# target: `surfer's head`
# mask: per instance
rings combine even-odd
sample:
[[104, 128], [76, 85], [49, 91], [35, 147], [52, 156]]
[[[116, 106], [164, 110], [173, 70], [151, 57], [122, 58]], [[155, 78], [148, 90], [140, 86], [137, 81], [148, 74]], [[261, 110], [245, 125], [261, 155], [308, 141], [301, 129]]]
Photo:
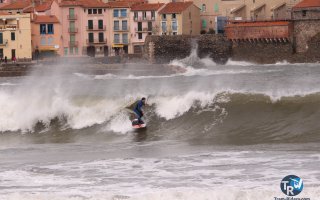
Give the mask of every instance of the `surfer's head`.
[[143, 98], [141, 99], [144, 104], [146, 100], [146, 98], [145, 97], [141, 97]]

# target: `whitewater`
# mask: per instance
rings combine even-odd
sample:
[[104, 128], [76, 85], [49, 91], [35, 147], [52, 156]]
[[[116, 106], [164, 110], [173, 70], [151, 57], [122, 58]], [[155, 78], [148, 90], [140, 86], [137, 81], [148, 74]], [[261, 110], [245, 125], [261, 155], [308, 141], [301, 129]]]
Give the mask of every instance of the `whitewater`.
[[[12, 200], [81, 199], [140, 199], [192, 199], [245, 200], [250, 199], [269, 200], [275, 197], [285, 197], [280, 188], [280, 182], [286, 175], [295, 174], [304, 180], [304, 190], [297, 197], [314, 199], [319, 199], [320, 189], [320, 152], [319, 148], [320, 140], [320, 64], [291, 64], [286, 61], [270, 65], [263, 65], [229, 60], [225, 65], [218, 65], [208, 58], [199, 58], [194, 50], [190, 56], [184, 59], [171, 61], [168, 65], [177, 67], [182, 70], [172, 74], [146, 75], [120, 73], [114, 74], [94, 75], [76, 71], [72, 73], [66, 72], [64, 64], [58, 65], [52, 71], [45, 73], [36, 69], [26, 77], [0, 78], [0, 199]], [[144, 96], [148, 99], [145, 109], [145, 118], [148, 128], [142, 131], [134, 131], [131, 126], [132, 113], [127, 110], [137, 100]]]

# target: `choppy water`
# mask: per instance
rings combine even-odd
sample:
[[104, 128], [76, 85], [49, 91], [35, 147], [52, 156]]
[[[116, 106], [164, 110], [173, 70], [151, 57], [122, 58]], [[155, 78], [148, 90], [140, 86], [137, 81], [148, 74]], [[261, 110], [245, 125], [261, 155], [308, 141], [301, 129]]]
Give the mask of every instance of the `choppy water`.
[[[274, 199], [274, 197], [284, 197], [280, 189], [280, 180], [287, 175], [294, 174], [304, 179], [304, 191], [298, 196], [319, 199], [320, 191], [320, 131], [320, 64], [290, 64], [285, 62], [272, 65], [257, 65], [249, 63], [229, 61], [225, 66], [217, 65], [209, 59], [200, 59], [193, 53], [189, 58], [171, 62], [186, 69], [184, 73], [160, 76], [142, 76], [122, 74], [90, 75], [78, 73], [66, 74], [61, 66], [53, 73], [39, 75], [36, 71], [26, 77], [0, 79], [0, 199], [175, 199]], [[134, 133], [130, 124], [130, 114], [125, 108], [141, 96], [148, 96], [148, 105], [145, 109], [148, 129]]]

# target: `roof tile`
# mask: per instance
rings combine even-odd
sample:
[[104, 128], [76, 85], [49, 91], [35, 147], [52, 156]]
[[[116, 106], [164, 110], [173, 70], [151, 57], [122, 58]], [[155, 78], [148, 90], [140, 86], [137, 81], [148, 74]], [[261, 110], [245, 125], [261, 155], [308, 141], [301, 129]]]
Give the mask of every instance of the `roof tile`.
[[144, 3], [146, 4], [141, 4], [132, 6], [131, 10], [134, 11], [155, 11], [161, 8], [164, 4], [165, 3]]
[[293, 7], [294, 10], [298, 9], [307, 8], [316, 7], [320, 7], [320, 0], [304, 0], [302, 1]]
[[165, 14], [180, 13], [187, 9], [187, 8], [193, 4], [193, 2], [191, 1], [187, 2], [173, 2], [166, 4], [166, 6], [158, 12], [161, 14]]

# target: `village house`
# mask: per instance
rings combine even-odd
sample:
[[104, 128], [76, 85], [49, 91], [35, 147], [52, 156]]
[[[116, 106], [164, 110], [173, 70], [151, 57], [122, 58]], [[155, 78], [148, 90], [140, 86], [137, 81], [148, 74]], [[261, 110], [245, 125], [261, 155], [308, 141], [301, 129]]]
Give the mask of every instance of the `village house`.
[[31, 33], [30, 14], [21, 14], [0, 13], [0, 58], [10, 60], [31, 60], [32, 56], [31, 41]]
[[134, 5], [139, 4], [142, 2], [140, 0], [137, 4], [137, 2], [131, 1], [117, 1], [113, 2], [106, 3], [110, 8], [109, 22], [112, 23], [112, 27], [109, 32], [110, 36], [110, 42], [107, 44], [111, 45], [112, 49], [111, 55], [115, 55], [133, 53], [133, 49], [131, 41], [131, 35], [130, 28], [131, 24], [130, 15], [131, 7]]
[[195, 5], [191, 2], [172, 2], [165, 5], [159, 12], [160, 18], [159, 16], [159, 21], [160, 33], [163, 35], [196, 35], [200, 34], [200, 9]]
[[164, 5], [163, 3], [157, 3], [149, 4], [151, 3], [147, 3], [145, 4], [141, 4], [132, 6], [131, 11], [131, 15], [130, 19], [131, 23], [130, 31], [132, 36], [131, 38], [131, 42], [133, 46], [133, 53], [142, 53], [143, 51], [144, 43], [146, 36], [151, 35], [157, 35], [159, 32], [159, 27], [157, 22], [159, 21], [159, 17], [158, 12]]

